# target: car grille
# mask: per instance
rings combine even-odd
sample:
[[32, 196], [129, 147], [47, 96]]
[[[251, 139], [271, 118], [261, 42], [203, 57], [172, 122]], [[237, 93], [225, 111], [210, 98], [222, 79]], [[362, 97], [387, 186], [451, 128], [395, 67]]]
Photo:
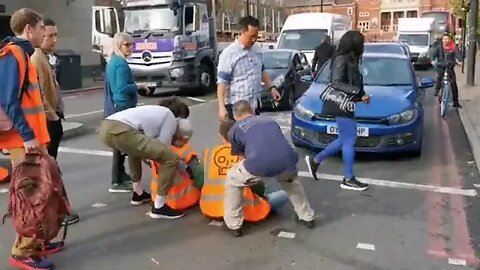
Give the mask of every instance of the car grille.
[[[365, 118], [357, 117], [354, 119], [358, 122], [356, 123], [374, 124], [378, 124], [389, 125], [388, 119], [384, 118]], [[324, 115], [316, 113], [313, 117], [312, 120], [323, 121], [335, 121], [335, 117], [333, 116], [328, 115]]]
[[[379, 136], [371, 136], [367, 137], [357, 137], [357, 139], [355, 147], [360, 148], [375, 148], [379, 146], [381, 142], [382, 138]], [[337, 135], [334, 135], [317, 132], [316, 135], [316, 139], [318, 144], [322, 146], [326, 145], [337, 139]]]

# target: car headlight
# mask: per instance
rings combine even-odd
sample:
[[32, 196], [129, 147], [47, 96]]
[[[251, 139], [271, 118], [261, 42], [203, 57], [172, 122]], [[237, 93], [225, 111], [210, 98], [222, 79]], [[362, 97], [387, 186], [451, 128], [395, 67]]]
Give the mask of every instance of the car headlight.
[[273, 85], [278, 88], [279, 87], [282, 85], [285, 79], [285, 75], [279, 75], [279, 76], [275, 78], [272, 82]]
[[296, 117], [307, 120], [311, 120], [313, 118], [314, 114], [314, 113], [307, 109], [302, 105], [299, 103], [297, 103], [294, 107], [293, 112]]
[[402, 124], [410, 122], [416, 117], [417, 113], [417, 109], [410, 109], [401, 113], [392, 115], [389, 117], [388, 118], [389, 124], [393, 125], [398, 124]]

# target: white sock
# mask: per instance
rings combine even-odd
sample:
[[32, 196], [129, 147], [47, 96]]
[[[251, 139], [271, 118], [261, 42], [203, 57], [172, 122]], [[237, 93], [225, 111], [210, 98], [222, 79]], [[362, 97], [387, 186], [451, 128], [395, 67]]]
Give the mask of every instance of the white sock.
[[157, 195], [157, 196], [154, 203], [154, 207], [157, 209], [158, 209], [164, 206], [165, 202], [165, 196], [163, 196]]
[[142, 188], [141, 182], [133, 182], [133, 188], [134, 192], [138, 195], [142, 195], [143, 191], [143, 186]]

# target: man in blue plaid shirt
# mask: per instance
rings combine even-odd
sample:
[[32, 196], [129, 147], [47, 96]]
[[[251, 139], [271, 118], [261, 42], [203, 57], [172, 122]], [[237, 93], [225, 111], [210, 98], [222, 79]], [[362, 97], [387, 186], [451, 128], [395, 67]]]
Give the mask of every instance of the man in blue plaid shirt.
[[240, 19], [239, 23], [242, 31], [237, 40], [224, 49], [219, 58], [217, 80], [218, 84], [217, 91], [220, 121], [228, 118], [233, 119], [232, 103], [242, 100], [248, 101], [258, 114], [260, 105], [261, 92], [263, 88], [262, 81], [275, 101], [279, 101], [281, 97], [279, 93], [272, 84], [272, 82], [268, 74], [264, 70], [263, 60], [259, 54], [259, 48], [253, 45], [257, 42], [259, 27], [259, 20], [251, 16], [247, 16]]

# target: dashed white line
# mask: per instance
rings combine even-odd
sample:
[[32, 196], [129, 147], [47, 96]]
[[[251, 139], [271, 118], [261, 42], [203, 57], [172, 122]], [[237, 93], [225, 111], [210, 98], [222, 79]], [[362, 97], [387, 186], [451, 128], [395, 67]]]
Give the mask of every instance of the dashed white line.
[[186, 96], [188, 97], [184, 97], [193, 101], [205, 103], [209, 101], [203, 99], [192, 97]]
[[279, 237], [292, 239], [296, 237], [294, 236], [297, 234], [290, 232], [282, 231], [276, 236]]
[[[96, 114], [101, 113], [103, 113], [104, 110], [103, 109], [101, 110], [96, 110], [83, 113], [75, 114], [70, 114], [65, 116], [65, 119], [68, 119], [82, 117]], [[146, 105], [144, 103], [139, 103], [138, 106]]]
[[449, 258], [448, 261], [449, 264], [454, 265], [466, 266], [466, 261], [462, 259]]
[[375, 249], [375, 245], [366, 243], [357, 243], [356, 249], [357, 247], [357, 249], [370, 250], [374, 251]]
[[[463, 189], [451, 187], [446, 187], [429, 185], [419, 184], [404, 182], [397, 182], [385, 180], [381, 180], [368, 178], [356, 178], [360, 181], [372, 185], [388, 187], [409, 189], [427, 191], [439, 193], [443, 193], [455, 195], [459, 195], [473, 197], [477, 197], [477, 191], [473, 189]], [[321, 179], [336, 181], [343, 181], [343, 176], [338, 175], [326, 174], [317, 174], [317, 177]], [[311, 173], [304, 171], [299, 172], [299, 176], [311, 178]]]
[[63, 153], [80, 154], [90, 155], [99, 156], [111, 156], [113, 155], [111, 151], [96, 150], [82, 149], [66, 147], [59, 147], [59, 149], [58, 151]]

